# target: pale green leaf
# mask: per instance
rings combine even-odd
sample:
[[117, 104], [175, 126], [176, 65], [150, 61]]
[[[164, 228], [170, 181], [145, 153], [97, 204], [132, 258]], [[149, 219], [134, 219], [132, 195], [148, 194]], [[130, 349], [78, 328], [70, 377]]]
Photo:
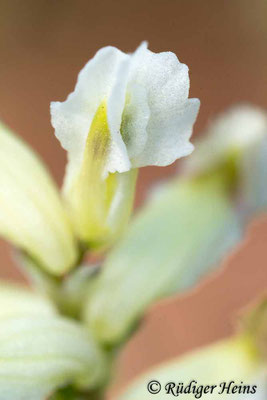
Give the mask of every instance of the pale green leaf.
[[196, 283], [200, 277], [219, 262], [221, 258], [237, 241], [240, 237], [239, 223], [231, 205], [224, 183], [216, 178], [197, 181], [175, 181], [171, 183], [149, 202], [134, 220], [124, 238], [110, 254], [104, 264], [102, 272], [96, 282], [94, 292], [89, 296], [84, 313], [85, 319], [100, 341], [110, 343], [119, 342], [130, 330], [153, 301], [170, 294], [180, 292]]

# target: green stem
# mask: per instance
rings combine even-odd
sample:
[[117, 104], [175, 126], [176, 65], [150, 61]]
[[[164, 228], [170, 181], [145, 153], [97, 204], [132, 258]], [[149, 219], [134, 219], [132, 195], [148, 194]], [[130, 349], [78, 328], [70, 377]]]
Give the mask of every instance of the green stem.
[[58, 390], [50, 399], [51, 400], [103, 400], [105, 399], [105, 395], [103, 390], [101, 389], [91, 392], [82, 392], [78, 391], [74, 388], [71, 386], [69, 386]]

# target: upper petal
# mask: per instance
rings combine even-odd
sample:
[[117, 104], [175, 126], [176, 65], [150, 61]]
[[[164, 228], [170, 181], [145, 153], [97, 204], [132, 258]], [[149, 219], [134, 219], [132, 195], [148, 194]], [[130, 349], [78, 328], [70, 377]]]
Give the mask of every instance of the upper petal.
[[[111, 134], [117, 146], [122, 146], [117, 152], [125, 157], [126, 155], [123, 142], [118, 139], [118, 122], [120, 118], [116, 113], [122, 114], [121, 106], [123, 95], [123, 89], [117, 89], [118, 75], [127, 74], [127, 58], [130, 57], [114, 47], [105, 47], [97, 52], [94, 58], [90, 60], [80, 72], [74, 92], [70, 94], [65, 102], [55, 102], [51, 103], [51, 110], [52, 124], [55, 129], [55, 134], [60, 141], [63, 148], [68, 151], [69, 164], [66, 176], [65, 185], [68, 190], [73, 179], [79, 171], [82, 163], [86, 141], [93, 118], [99, 106], [103, 101], [108, 99], [111, 94], [114, 100], [114, 105], [108, 102], [111, 108], [108, 112], [111, 125]], [[129, 159], [124, 162], [129, 164]]]
[[131, 75], [131, 80], [140, 84], [146, 87], [148, 94], [148, 102], [153, 112], [167, 110], [171, 107], [183, 102], [188, 98], [189, 88], [189, 84], [188, 67], [184, 64], [180, 63], [177, 57], [174, 53], [170, 52], [154, 53], [147, 49], [145, 45], [141, 45], [137, 50], [135, 56], [135, 63]]
[[168, 52], [160, 53], [156, 54], [150, 51], [143, 45], [136, 51], [134, 67], [131, 72], [130, 81], [141, 86], [146, 88], [147, 100], [150, 113], [147, 128], [146, 126], [147, 138], [144, 149], [132, 161], [133, 166], [138, 167], [149, 165], [158, 165], [162, 166], [170, 164], [178, 158], [191, 153], [193, 146], [189, 143], [189, 139], [192, 133], [192, 128], [196, 118], [199, 107], [199, 101], [196, 99], [188, 100], [189, 84], [188, 67], [180, 62], [174, 53]]

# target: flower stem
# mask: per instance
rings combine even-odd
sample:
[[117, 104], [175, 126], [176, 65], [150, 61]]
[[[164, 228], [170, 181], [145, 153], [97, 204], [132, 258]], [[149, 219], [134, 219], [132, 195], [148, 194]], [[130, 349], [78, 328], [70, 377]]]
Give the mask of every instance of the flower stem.
[[71, 386], [69, 386], [58, 390], [49, 400], [104, 400], [105, 398], [105, 394], [103, 389], [98, 389], [94, 391], [86, 392], [82, 392], [77, 390]]

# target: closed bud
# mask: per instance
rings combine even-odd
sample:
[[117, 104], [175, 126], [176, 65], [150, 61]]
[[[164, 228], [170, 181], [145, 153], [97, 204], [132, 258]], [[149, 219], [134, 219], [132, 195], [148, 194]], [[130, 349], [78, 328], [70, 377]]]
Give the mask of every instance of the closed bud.
[[62, 274], [74, 266], [78, 256], [78, 252], [70, 223], [64, 209], [58, 192], [49, 174], [42, 163], [29, 147], [18, 138], [12, 134], [8, 128], [1, 124], [0, 132], [0, 234], [6, 239], [25, 252], [46, 270], [57, 275]]

